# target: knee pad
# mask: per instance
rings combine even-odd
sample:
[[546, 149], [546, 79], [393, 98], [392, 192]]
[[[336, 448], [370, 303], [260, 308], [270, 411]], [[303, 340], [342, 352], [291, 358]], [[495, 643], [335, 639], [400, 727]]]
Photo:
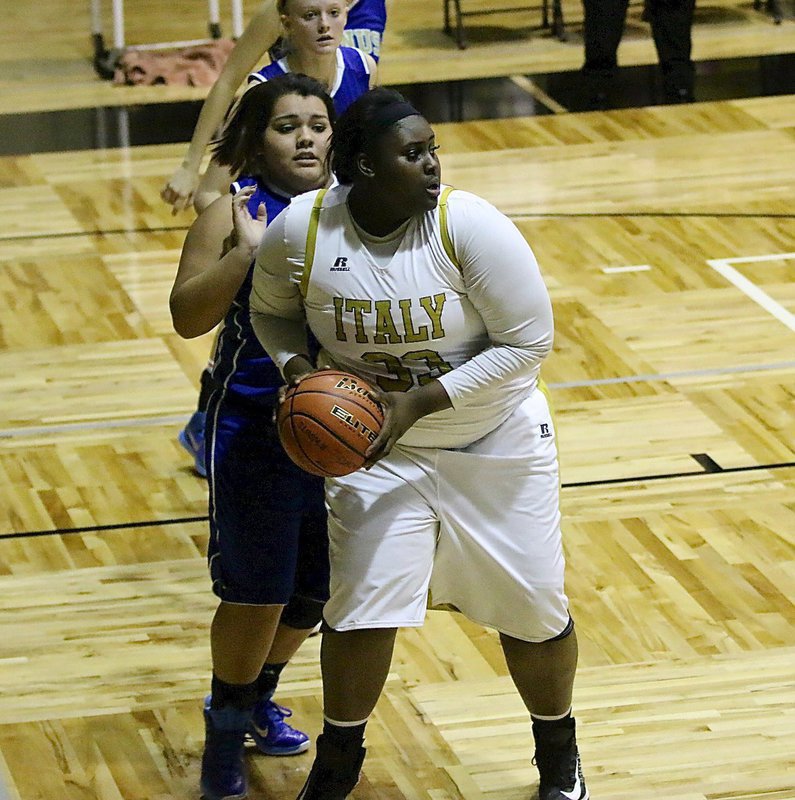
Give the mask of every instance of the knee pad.
[[574, 630], [574, 624], [573, 620], [570, 615], [568, 621], [563, 631], [555, 636], [545, 641], [550, 642], [558, 641], [564, 639], [570, 635]]
[[313, 628], [321, 621], [324, 602], [302, 596], [293, 596], [283, 610], [280, 618], [280, 622], [292, 628], [299, 629], [308, 629]]

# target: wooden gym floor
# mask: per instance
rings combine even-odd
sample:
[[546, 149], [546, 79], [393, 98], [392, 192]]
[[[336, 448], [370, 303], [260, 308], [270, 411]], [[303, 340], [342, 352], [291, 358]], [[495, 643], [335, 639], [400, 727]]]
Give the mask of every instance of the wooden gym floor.
[[[795, 97], [785, 95], [605, 112], [481, 120], [437, 125], [446, 182], [483, 194], [512, 217], [536, 250], [555, 304], [558, 343], [544, 371], [553, 393], [560, 436], [569, 593], [582, 647], [575, 702], [586, 774], [595, 800], [792, 800], [795, 796], [795, 616], [793, 612], [795, 503], [795, 224], [792, 217]], [[171, 143], [116, 149], [39, 152], [0, 158], [0, 483], [0, 800], [173, 800], [196, 797], [202, 737], [201, 700], [209, 684], [208, 626], [214, 603], [205, 573], [206, 485], [193, 474], [175, 436], [192, 409], [210, 338], [184, 343], [171, 330], [166, 300], [190, 213], [172, 217], [157, 195], [185, 146]], [[388, 685], [368, 731], [369, 752], [356, 800], [531, 800], [535, 783], [528, 719], [510, 684], [495, 635], [453, 614], [431, 612], [423, 629], [402, 632]], [[8, 9], [0, 41], [0, 115], [194, 99], [202, 90], [124, 89], [99, 81], [91, 70], [88, 10], [46, 0], [34, 18], [26, 5]], [[564, 43], [525, 28], [478, 28], [464, 53], [440, 32], [441, 9], [425, 0], [396, 0], [382, 65], [390, 83], [535, 74], [576, 69], [582, 56], [577, 4], [564, 4], [571, 37]], [[700, 6], [693, 38], [701, 60], [795, 53], [795, 27], [790, 17], [779, 27], [747, 3]], [[310, 639], [284, 674], [278, 697], [313, 736], [321, 725], [317, 638]], [[202, 27], [203, 4], [178, 1], [165, 22], [160, 4], [128, 2], [129, 41], [191, 37]], [[290, 798], [299, 790], [312, 759], [250, 757], [253, 798]], [[622, 49], [622, 64], [654, 63], [653, 47], [636, 14]]]

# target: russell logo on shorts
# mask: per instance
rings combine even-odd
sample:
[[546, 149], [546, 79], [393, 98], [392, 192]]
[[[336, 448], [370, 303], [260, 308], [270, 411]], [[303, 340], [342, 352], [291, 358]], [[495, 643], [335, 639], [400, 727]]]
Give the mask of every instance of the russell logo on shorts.
[[540, 438], [550, 438], [552, 435], [548, 423], [542, 423], [539, 425], [540, 429]]

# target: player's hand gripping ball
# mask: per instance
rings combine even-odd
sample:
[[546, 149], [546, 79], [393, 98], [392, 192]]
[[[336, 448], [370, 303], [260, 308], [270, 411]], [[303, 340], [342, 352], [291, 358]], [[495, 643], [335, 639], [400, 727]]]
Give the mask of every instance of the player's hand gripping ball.
[[380, 432], [384, 418], [380, 405], [371, 398], [372, 387], [359, 377], [336, 370], [323, 370], [304, 377], [298, 384], [287, 389], [277, 411], [277, 428], [281, 442], [287, 454], [298, 466], [310, 473], [326, 477], [335, 477], [349, 474], [362, 467], [365, 461], [365, 452]]

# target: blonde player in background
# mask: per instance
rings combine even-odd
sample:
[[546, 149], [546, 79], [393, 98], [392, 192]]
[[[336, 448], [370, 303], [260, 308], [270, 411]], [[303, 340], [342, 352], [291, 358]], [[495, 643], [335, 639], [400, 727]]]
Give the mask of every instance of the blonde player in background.
[[[223, 122], [224, 117], [240, 86], [281, 34], [283, 21], [276, 0], [266, 0], [247, 25], [203, 104], [194, 132], [181, 165], [169, 179], [161, 191], [162, 200], [173, 206], [174, 214], [188, 207], [192, 202], [199, 186], [201, 163], [206, 150]], [[386, 0], [352, 0], [349, 4], [342, 44], [363, 51], [377, 63], [380, 56], [380, 49], [386, 23]], [[322, 77], [305, 68], [291, 70], [308, 74], [323, 82]], [[204, 198], [196, 210], [200, 211], [213, 200]]]
[[378, 386], [387, 419], [369, 453], [369, 468], [326, 481], [331, 562], [331, 584], [321, 653], [325, 723], [301, 800], [342, 800], [354, 789], [364, 757], [364, 731], [389, 671], [397, 628], [423, 624], [427, 600], [455, 607], [472, 620], [498, 630], [511, 677], [531, 715], [541, 800], [587, 800], [588, 794], [581, 769], [571, 708], [578, 645], [565, 593], [555, 429], [539, 380], [540, 367], [553, 345], [553, 319], [550, 300], [532, 252], [514, 224], [483, 199], [442, 186], [434, 133], [427, 121], [396, 92], [377, 88], [357, 100], [339, 120], [332, 138], [332, 168], [340, 185], [295, 198], [267, 229], [257, 257], [251, 294], [252, 322], [257, 335], [289, 383], [313, 369], [307, 355], [306, 324], [336, 365]]

